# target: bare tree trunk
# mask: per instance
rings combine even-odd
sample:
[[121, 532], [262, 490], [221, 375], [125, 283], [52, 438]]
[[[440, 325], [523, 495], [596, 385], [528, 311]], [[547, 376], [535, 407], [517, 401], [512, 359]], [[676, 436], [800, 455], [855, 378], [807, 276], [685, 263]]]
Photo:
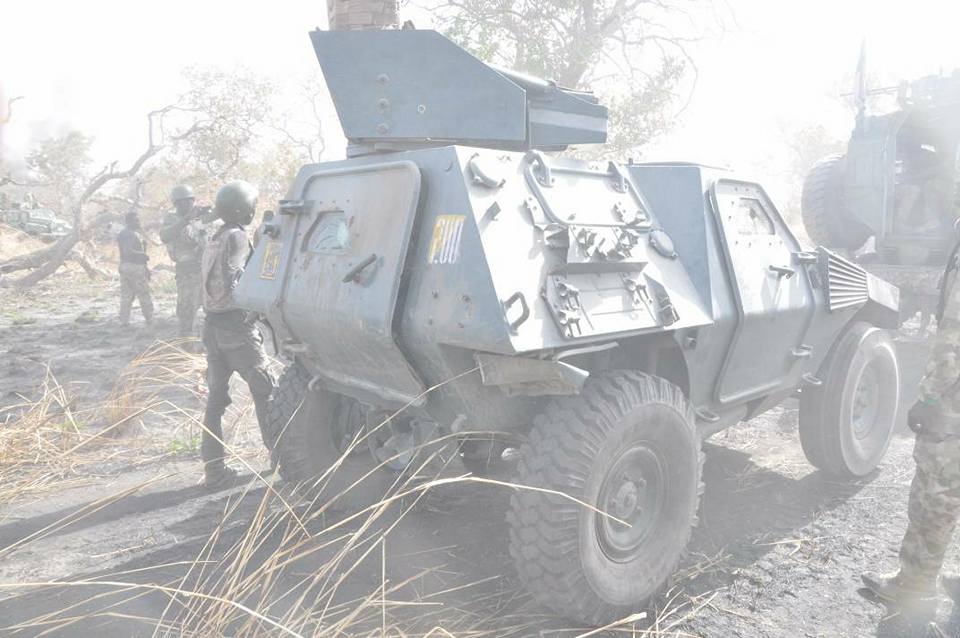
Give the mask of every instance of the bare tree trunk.
[[5, 274], [38, 267], [48, 260], [53, 252], [54, 247], [50, 246], [28, 254], [15, 257], [0, 263], [0, 274]]
[[351, 30], [393, 28], [399, 27], [399, 13], [398, 0], [327, 0], [328, 17], [331, 30]]
[[77, 248], [68, 256], [68, 260], [75, 262], [82, 267], [90, 279], [106, 278], [110, 276], [108, 272], [98, 266], [88, 258], [85, 252]]
[[68, 257], [79, 240], [78, 232], [75, 227], [73, 232], [61, 239], [52, 249], [45, 262], [14, 282], [16, 286], [22, 289], [29, 288], [41, 280], [51, 275], [59, 269], [59, 268]]

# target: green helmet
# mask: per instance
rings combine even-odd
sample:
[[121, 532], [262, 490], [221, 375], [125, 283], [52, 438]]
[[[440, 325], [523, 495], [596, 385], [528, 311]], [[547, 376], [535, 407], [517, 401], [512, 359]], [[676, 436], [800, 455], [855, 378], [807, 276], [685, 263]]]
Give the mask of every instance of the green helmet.
[[247, 225], [252, 221], [254, 214], [258, 196], [258, 191], [253, 185], [247, 182], [238, 180], [226, 184], [218, 191], [215, 202], [214, 211], [217, 216], [226, 222], [232, 222], [241, 225]]
[[170, 197], [171, 201], [175, 203], [180, 200], [189, 199], [194, 199], [194, 192], [190, 186], [181, 184], [176, 186], [171, 190]]

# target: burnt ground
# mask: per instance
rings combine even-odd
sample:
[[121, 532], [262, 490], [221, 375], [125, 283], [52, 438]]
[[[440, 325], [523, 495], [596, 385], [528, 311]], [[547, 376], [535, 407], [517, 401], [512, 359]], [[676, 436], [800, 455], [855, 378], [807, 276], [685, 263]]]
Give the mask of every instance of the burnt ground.
[[[343, 522], [343, 515], [299, 512], [310, 538], [303, 536], [294, 559], [278, 567], [291, 517], [275, 529], [250, 530], [286, 512], [269, 493], [258, 480], [232, 490], [209, 494], [200, 487], [194, 429], [176, 425], [168, 411], [157, 417], [146, 412], [112, 439], [87, 451], [66, 469], [0, 504], [0, 635], [122, 636], [205, 635], [292, 635], [265, 623], [243, 624], [248, 612], [231, 607], [232, 619], [216, 624], [224, 609], [193, 597], [190, 604], [157, 586], [209, 593], [242, 603], [273, 618], [320, 618], [329, 633], [377, 635], [387, 626], [390, 635], [451, 635], [573, 636], [584, 633], [535, 605], [520, 589], [508, 555], [504, 518], [510, 487], [460, 483], [436, 489], [420, 500], [405, 498], [374, 519]], [[673, 589], [648, 613], [655, 625], [637, 623], [634, 635], [741, 637], [923, 636], [923, 617], [904, 617], [858, 594], [860, 571], [893, 569], [905, 521], [906, 496], [912, 473], [911, 436], [899, 431], [880, 470], [858, 483], [834, 482], [806, 465], [798, 442], [796, 406], [789, 405], [716, 436], [706, 443], [705, 494], [690, 553]], [[172, 286], [162, 276], [155, 281], [161, 325], [155, 330], [124, 330], [115, 322], [116, 282], [91, 284], [75, 273], [22, 294], [0, 289], [0, 401], [0, 428], [11, 427], [11, 407], [38, 398], [49, 368], [70, 398], [84, 433], [94, 433], [110, 423], [97, 407], [109, 399], [120, 370], [157, 340], [173, 337]], [[251, 468], [266, 468], [249, 415], [241, 409], [230, 436]], [[900, 340], [905, 388], [915, 385], [926, 347], [920, 342]], [[169, 399], [184, 404], [183, 422], [200, 404], [188, 391], [200, 376], [194, 364]], [[944, 597], [936, 616], [948, 635], [960, 635], [960, 612]], [[251, 573], [271, 586], [240, 591], [226, 586]], [[334, 560], [350, 532], [357, 546], [345, 559]], [[0, 471], [18, 450], [0, 447]], [[318, 626], [306, 622], [290, 628], [311, 636]], [[229, 562], [243, 552], [243, 567], [231, 572]], [[261, 542], [245, 549], [242, 542], [254, 537]]]

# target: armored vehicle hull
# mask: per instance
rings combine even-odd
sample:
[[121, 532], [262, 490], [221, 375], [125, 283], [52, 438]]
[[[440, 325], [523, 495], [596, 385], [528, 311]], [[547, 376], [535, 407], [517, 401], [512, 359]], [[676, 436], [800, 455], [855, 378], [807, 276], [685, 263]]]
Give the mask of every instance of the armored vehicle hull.
[[879, 276], [890, 279], [901, 288], [903, 317], [922, 312], [928, 320], [936, 307], [939, 278], [957, 235], [953, 231], [958, 215], [958, 180], [960, 135], [960, 71], [949, 76], [932, 76], [874, 93], [897, 93], [897, 108], [887, 113], [867, 113], [865, 95], [845, 153], [824, 158], [810, 172], [804, 184], [802, 211], [805, 227], [813, 240], [845, 254]]
[[0, 220], [15, 228], [32, 235], [36, 235], [44, 239], [50, 240], [65, 236], [71, 229], [70, 224], [58, 218], [51, 210], [35, 208], [14, 208], [0, 211]]
[[[413, 472], [453, 443], [467, 468], [478, 474], [502, 460], [516, 459], [516, 489], [508, 515], [510, 549], [523, 582], [543, 603], [581, 622], [606, 623], [628, 615], [656, 596], [676, 567], [695, 523], [701, 490], [701, 438], [800, 395], [800, 439], [810, 461], [826, 472], [849, 477], [869, 474], [887, 450], [899, 399], [899, 369], [887, 329], [898, 326], [897, 289], [827, 249], [804, 250], [760, 185], [699, 165], [595, 163], [547, 155], [540, 148], [556, 146], [566, 128], [510, 129], [512, 138], [485, 145], [471, 136], [484, 122], [468, 122], [470, 146], [435, 140], [421, 122], [392, 121], [435, 111], [420, 68], [403, 69], [407, 49], [455, 47], [435, 34], [413, 31], [388, 33], [390, 57], [377, 52], [377, 34], [313, 34], [320, 60], [350, 58], [350, 77], [324, 66], [338, 110], [345, 96], [380, 104], [384, 127], [354, 126], [340, 113], [353, 146], [350, 159], [303, 167], [256, 248], [235, 294], [241, 305], [266, 317], [279, 351], [290, 360], [270, 406], [273, 455], [284, 478], [313, 485], [320, 497], [348, 507], [382, 495], [400, 472]], [[576, 94], [554, 103], [540, 93], [528, 111], [517, 101], [517, 116], [585, 125], [572, 139], [596, 134], [596, 105]], [[463, 70], [446, 69], [439, 77], [485, 75], [489, 68], [457, 49]], [[561, 91], [519, 78], [509, 91]], [[406, 74], [421, 79], [416, 96], [390, 93], [405, 85]], [[416, 125], [416, 139], [370, 140], [370, 135], [398, 135]], [[391, 104], [413, 104], [407, 115], [389, 113]], [[542, 113], [551, 104], [576, 113]], [[444, 139], [456, 122], [443, 120]]]

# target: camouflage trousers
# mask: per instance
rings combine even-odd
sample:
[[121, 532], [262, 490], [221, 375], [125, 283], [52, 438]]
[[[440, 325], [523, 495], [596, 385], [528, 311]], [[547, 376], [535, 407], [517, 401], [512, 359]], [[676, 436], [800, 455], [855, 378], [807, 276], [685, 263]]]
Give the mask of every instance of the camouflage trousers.
[[202, 288], [200, 264], [196, 262], [177, 262], [175, 268], [177, 291], [176, 313], [178, 321], [179, 335], [183, 337], [194, 336], [194, 322], [202, 300]]
[[125, 325], [129, 323], [132, 305], [134, 298], [139, 300], [141, 311], [147, 323], [152, 322], [154, 309], [149, 287], [149, 272], [146, 265], [121, 262], [119, 269], [121, 289], [120, 312], [120, 322]]
[[960, 436], [922, 435], [917, 436], [914, 452], [916, 472], [911, 485], [908, 509], [908, 527], [902, 543], [900, 552], [901, 576], [907, 582], [921, 586], [928, 586], [936, 581], [951, 541], [960, 511]]
[[208, 313], [205, 318], [202, 340], [206, 351], [208, 396], [204, 420], [205, 429], [201, 443], [201, 454], [207, 469], [222, 468], [224, 455], [222, 424], [222, 416], [231, 402], [229, 384], [232, 374], [237, 373], [247, 383], [254, 403], [257, 420], [264, 443], [269, 449], [273, 446], [266, 427], [267, 404], [274, 386], [274, 381], [268, 370], [262, 335], [257, 327], [245, 321], [245, 313], [240, 310], [221, 313]]

